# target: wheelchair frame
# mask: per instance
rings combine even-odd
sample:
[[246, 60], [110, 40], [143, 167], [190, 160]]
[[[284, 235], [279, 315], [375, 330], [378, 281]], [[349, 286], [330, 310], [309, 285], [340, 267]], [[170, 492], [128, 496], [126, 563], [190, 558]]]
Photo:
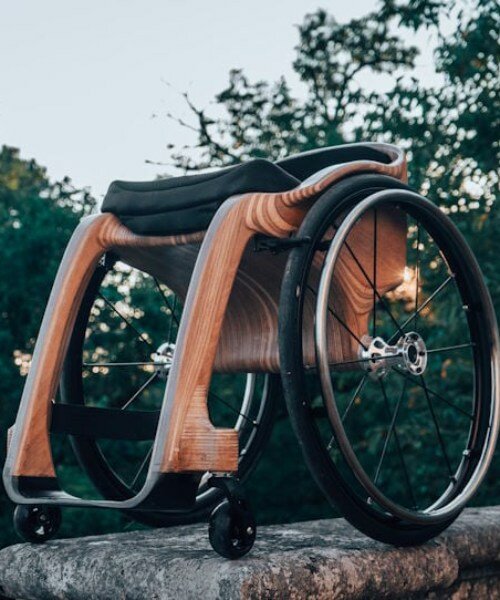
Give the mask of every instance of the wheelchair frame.
[[[387, 164], [370, 160], [360, 160], [331, 166], [316, 173], [290, 191], [275, 193], [248, 193], [231, 197], [221, 205], [205, 232], [161, 237], [135, 235], [112, 214], [97, 214], [83, 219], [73, 234], [63, 258], [48, 302], [22, 397], [16, 422], [9, 436], [8, 452], [3, 475], [5, 487], [11, 499], [19, 504], [46, 504], [127, 509], [146, 507], [160, 489], [172, 489], [180, 482], [186, 483], [186, 494], [191, 494], [197, 483], [193, 475], [208, 471], [215, 473], [235, 473], [238, 467], [238, 436], [234, 430], [213, 427], [207, 411], [207, 392], [215, 362], [226, 310], [245, 250], [252, 239], [260, 235], [283, 239], [285, 243], [301, 243], [289, 235], [296, 231], [316, 196], [342, 179], [360, 173], [379, 173], [407, 182], [406, 158], [400, 149], [386, 144], [364, 144], [387, 155], [390, 160]], [[80, 499], [60, 490], [52, 458], [49, 435], [52, 407], [71, 333], [84, 291], [96, 266], [106, 252], [168, 248], [202, 241], [189, 284], [172, 366], [165, 393], [146, 482], [136, 497], [121, 501]], [[277, 365], [268, 357], [260, 357], [269, 370], [275, 370]], [[180, 509], [173, 503], [171, 510]]]

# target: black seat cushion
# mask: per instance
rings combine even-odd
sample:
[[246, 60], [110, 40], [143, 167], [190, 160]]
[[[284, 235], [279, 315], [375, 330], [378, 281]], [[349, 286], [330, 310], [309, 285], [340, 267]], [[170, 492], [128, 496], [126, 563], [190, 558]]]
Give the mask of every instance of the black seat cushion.
[[233, 195], [249, 192], [274, 192], [290, 190], [314, 173], [326, 167], [355, 160], [372, 160], [384, 163], [391, 162], [388, 155], [372, 146], [360, 144], [355, 144], [308, 151], [274, 163], [264, 159], [255, 159], [243, 164], [209, 173], [162, 179], [146, 182], [132, 182], [116, 181], [112, 183], [103, 202], [102, 211], [115, 214], [134, 233], [146, 235], [172, 235], [205, 230], [222, 202]]
[[149, 182], [132, 182], [116, 181], [112, 183], [103, 202], [102, 211], [116, 214], [122, 223], [135, 233], [147, 235], [171, 235], [205, 230], [222, 202], [233, 195], [248, 192], [277, 192], [291, 189], [298, 186], [299, 180], [272, 162], [262, 159], [256, 159], [245, 163], [210, 173], [154, 180]]

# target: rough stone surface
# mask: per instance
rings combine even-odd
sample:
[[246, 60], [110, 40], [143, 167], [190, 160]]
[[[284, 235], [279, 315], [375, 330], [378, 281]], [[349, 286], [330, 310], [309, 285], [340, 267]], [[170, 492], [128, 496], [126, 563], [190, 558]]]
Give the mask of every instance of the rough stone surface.
[[233, 562], [218, 557], [209, 546], [206, 527], [201, 525], [116, 534], [104, 536], [52, 541], [42, 546], [19, 544], [0, 551], [0, 596], [11, 599], [176, 599], [228, 599], [238, 598], [321, 599], [402, 598], [416, 600], [423, 598], [490, 599], [500, 598], [500, 507], [466, 510], [456, 523], [443, 535], [420, 547], [399, 549], [376, 542], [362, 535], [341, 519], [316, 521], [260, 528], [256, 545], [249, 556]]

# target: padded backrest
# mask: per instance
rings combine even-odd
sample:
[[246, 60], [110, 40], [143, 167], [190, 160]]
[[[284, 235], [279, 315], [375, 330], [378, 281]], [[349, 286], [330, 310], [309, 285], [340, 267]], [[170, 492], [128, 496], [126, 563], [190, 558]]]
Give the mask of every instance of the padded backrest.
[[386, 164], [390, 163], [391, 159], [387, 154], [369, 146], [359, 145], [356, 144], [315, 150], [294, 155], [286, 158], [275, 163], [279, 166], [298, 179], [302, 181], [324, 168], [337, 164], [358, 160], [372, 160]]

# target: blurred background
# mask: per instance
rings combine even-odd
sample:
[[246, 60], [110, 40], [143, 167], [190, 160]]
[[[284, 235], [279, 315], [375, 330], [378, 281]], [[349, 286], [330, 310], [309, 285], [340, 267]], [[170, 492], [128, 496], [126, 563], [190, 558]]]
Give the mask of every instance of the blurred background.
[[[308, 149], [361, 140], [394, 142], [408, 152], [410, 184], [449, 213], [476, 253], [498, 312], [500, 305], [500, 215], [495, 196], [498, 190], [499, 98], [499, 14], [497, 1], [401, 0], [364, 1], [321, 8], [321, 3], [295, 0], [285, 3], [212, 1], [106, 2], [89, 1], [78, 6], [60, 1], [8, 3], [0, 9], [0, 460], [4, 460], [7, 429], [12, 425], [53, 278], [68, 239], [80, 219], [98, 208], [111, 179], [151, 179], [235, 164], [255, 156], [275, 159]], [[337, 515], [320, 494], [307, 471], [287, 419], [284, 404], [279, 400], [271, 441], [246, 487], [260, 522], [281, 522]], [[125, 269], [109, 285], [125, 293], [127, 306], [139, 329], [151, 328], [161, 317], [157, 296], [151, 295], [152, 281]], [[121, 530], [137, 526], [118, 512], [66, 510], [62, 535], [70, 536]], [[55, 446], [62, 478], [85, 495], [92, 487], [82, 476], [69, 446]], [[489, 505], [500, 503], [500, 464], [497, 456], [475, 503]], [[0, 546], [15, 542], [11, 521], [12, 506], [0, 487]], [[115, 356], [131, 343], [121, 329], [110, 343]], [[102, 312], [101, 334], [116, 329], [116, 314]], [[218, 396], [232, 394], [223, 377], [214, 383]], [[117, 383], [125, 384], [122, 375], [113, 374]]]

